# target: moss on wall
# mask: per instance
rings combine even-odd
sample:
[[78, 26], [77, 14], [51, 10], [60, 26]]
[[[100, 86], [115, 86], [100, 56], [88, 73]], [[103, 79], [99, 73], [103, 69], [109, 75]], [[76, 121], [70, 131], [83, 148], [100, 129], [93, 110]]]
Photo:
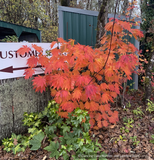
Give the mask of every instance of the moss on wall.
[[26, 131], [26, 127], [22, 126], [22, 121], [24, 112], [29, 112], [27, 113], [33, 112], [37, 112], [42, 111], [47, 104], [50, 99], [51, 99], [50, 92], [49, 90], [45, 92], [41, 93], [36, 93], [33, 88], [32, 81], [32, 79], [26, 80], [23, 78], [19, 78], [18, 80], [16, 79], [4, 80], [0, 82], [0, 140], [11, 135], [12, 131], [13, 132], [17, 134], [22, 133]]

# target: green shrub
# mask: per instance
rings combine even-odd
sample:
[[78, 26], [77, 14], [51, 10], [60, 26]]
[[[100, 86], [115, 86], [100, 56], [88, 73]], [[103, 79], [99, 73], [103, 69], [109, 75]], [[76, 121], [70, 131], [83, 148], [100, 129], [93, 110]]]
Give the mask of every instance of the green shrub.
[[[51, 152], [50, 157], [54, 157], [57, 159], [61, 156], [66, 160], [70, 158], [70, 152], [71, 152], [75, 153], [72, 155], [73, 159], [75, 159], [81, 155], [93, 155], [93, 157], [95, 156], [100, 149], [98, 149], [102, 146], [96, 141], [96, 142], [92, 141], [89, 134], [90, 126], [89, 120], [90, 118], [87, 111], [76, 108], [73, 112], [68, 114], [68, 118], [61, 118], [57, 113], [57, 112], [59, 108], [58, 103], [57, 105], [55, 101], [50, 101], [52, 102], [49, 102], [47, 107], [45, 107], [44, 111], [43, 111], [39, 113], [24, 113], [24, 117], [23, 121], [26, 126], [30, 127], [27, 132], [31, 134], [28, 137], [19, 135], [17, 136], [13, 133], [11, 137], [3, 140], [4, 149], [8, 152], [13, 151], [14, 154], [18, 153], [16, 152], [24, 151], [26, 147], [30, 147], [32, 151], [33, 150], [37, 150], [41, 147], [44, 140], [48, 140], [50, 144], [50, 145], [44, 148], [46, 150], [50, 152]], [[105, 154], [103, 151], [103, 158]], [[96, 157], [93, 159], [97, 159]]]
[[150, 113], [154, 111], [154, 103], [152, 101], [148, 100], [147, 106], [148, 106], [146, 109], [146, 111], [149, 111]]

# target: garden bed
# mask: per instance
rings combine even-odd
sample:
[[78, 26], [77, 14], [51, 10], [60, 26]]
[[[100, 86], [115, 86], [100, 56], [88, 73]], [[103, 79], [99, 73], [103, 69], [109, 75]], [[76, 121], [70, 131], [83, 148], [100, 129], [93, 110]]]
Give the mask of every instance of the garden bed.
[[[124, 99], [126, 100], [125, 107], [121, 107], [119, 103], [116, 107], [116, 103], [112, 106], [112, 110], [117, 110], [119, 113], [119, 122], [115, 125], [111, 125], [105, 128], [97, 130], [97, 126], [96, 128], [90, 131], [91, 139], [98, 139], [98, 142], [101, 143], [102, 148], [101, 149], [102, 153], [104, 151], [107, 155], [106, 159], [141, 159], [145, 160], [149, 159], [154, 159], [154, 139], [151, 137], [154, 133], [154, 117], [153, 112], [146, 111], [146, 107], [142, 100], [143, 96], [143, 92], [139, 91], [134, 91], [126, 94]], [[53, 158], [49, 158], [50, 153], [49, 153], [41, 148], [36, 151], [31, 151], [28, 147], [24, 152], [20, 152], [15, 155], [11, 152], [10, 154], [3, 150], [3, 146], [0, 146], [0, 160], [56, 160]], [[48, 142], [44, 142], [43, 147], [48, 146]], [[61, 156], [59, 160], [63, 159]]]

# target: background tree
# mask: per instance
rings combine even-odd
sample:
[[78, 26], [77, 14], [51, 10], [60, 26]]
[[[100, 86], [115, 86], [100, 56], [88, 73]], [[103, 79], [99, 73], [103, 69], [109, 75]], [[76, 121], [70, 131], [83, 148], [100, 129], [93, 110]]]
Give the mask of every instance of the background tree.
[[71, 7], [69, 6], [73, 7], [76, 7], [77, 5], [77, 0], [60, 0], [61, 4], [60, 2], [61, 6], [66, 6]]
[[100, 9], [97, 21], [97, 32], [96, 39], [96, 43], [95, 47], [98, 48], [101, 46], [100, 43], [101, 36], [102, 38], [105, 32], [105, 26], [107, 22], [108, 14], [108, 5], [110, 1], [108, 0], [99, 0], [98, 3], [100, 7]]
[[59, 4], [59, 0], [13, 0], [0, 0], [0, 20], [1, 20], [12, 23], [29, 27], [36, 29], [40, 29], [42, 32], [42, 38], [43, 42], [49, 42], [53, 41], [57, 38], [58, 34], [58, 15], [57, 8]]
[[72, 0], [61, 0], [61, 6], [70, 6], [70, 1]]
[[142, 30], [144, 30], [145, 36], [144, 40], [143, 38], [142, 47], [143, 51], [142, 53], [146, 58], [148, 60], [148, 64], [146, 65], [145, 63], [144, 66], [146, 71], [145, 74], [145, 100], [150, 99], [152, 94], [152, 87], [153, 75], [152, 75], [154, 72], [154, 38], [154, 29], [153, 31], [154, 25], [154, 0], [144, 0], [143, 4], [142, 5], [142, 18], [143, 22], [142, 26]]

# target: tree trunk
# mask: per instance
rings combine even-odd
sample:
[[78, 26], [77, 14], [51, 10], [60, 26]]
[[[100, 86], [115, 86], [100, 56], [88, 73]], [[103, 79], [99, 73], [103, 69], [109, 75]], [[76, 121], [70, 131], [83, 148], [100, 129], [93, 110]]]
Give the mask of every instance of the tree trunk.
[[128, 0], [124, 0], [123, 3], [122, 11], [123, 9], [122, 14], [126, 15], [125, 14], [125, 12], [126, 12], [129, 5], [128, 6], [129, 1]]
[[70, 6], [70, 2], [73, 0], [61, 0], [61, 5], [64, 6]]
[[101, 1], [99, 0], [98, 3], [98, 4], [100, 7], [99, 16], [98, 14], [97, 28], [96, 43], [95, 48], [99, 48], [101, 46], [100, 41], [101, 37], [103, 36], [105, 32], [105, 28], [104, 28], [107, 22], [108, 14], [108, 4], [109, 0], [105, 0]]

